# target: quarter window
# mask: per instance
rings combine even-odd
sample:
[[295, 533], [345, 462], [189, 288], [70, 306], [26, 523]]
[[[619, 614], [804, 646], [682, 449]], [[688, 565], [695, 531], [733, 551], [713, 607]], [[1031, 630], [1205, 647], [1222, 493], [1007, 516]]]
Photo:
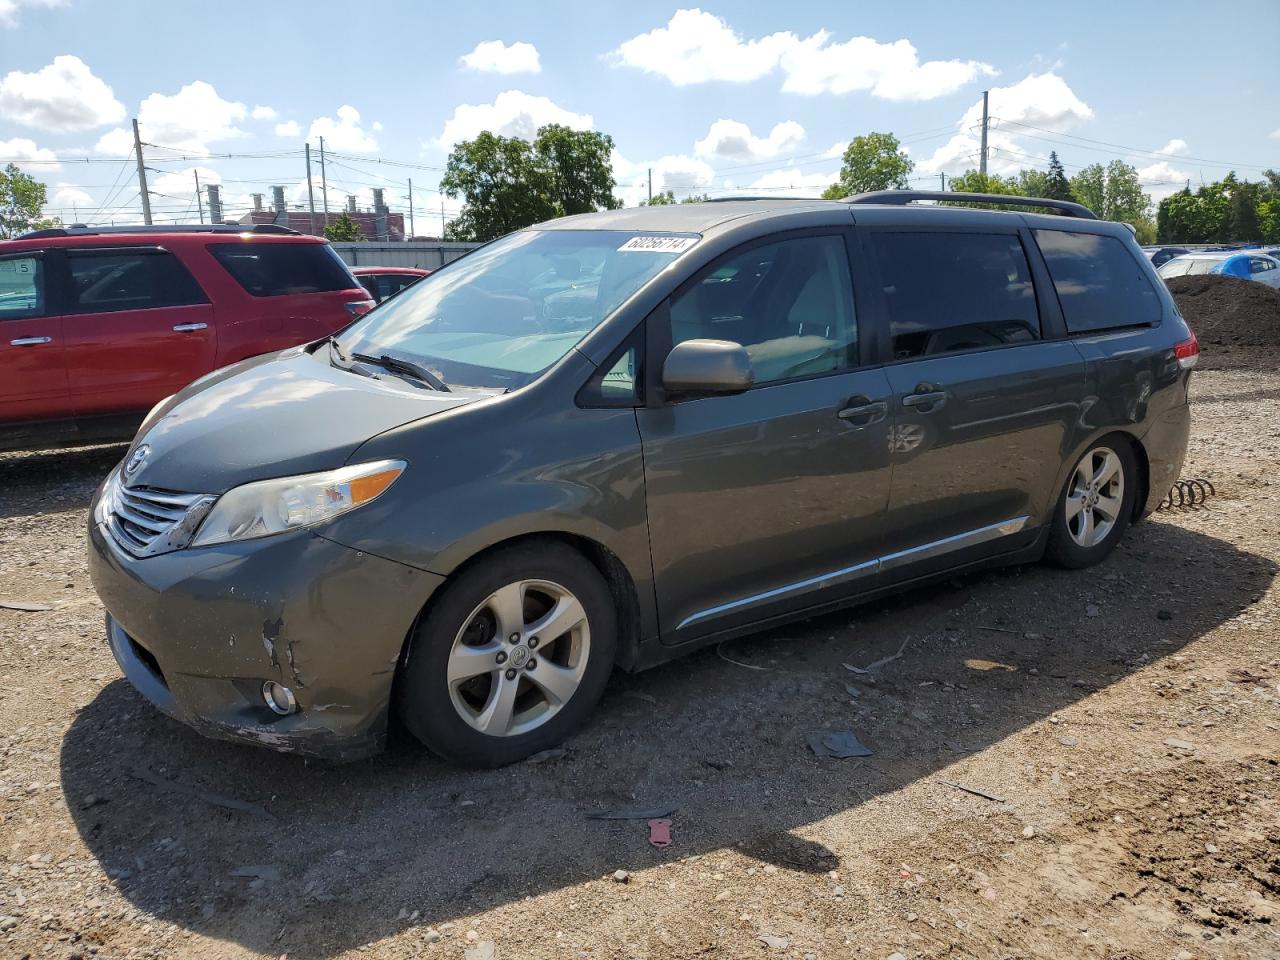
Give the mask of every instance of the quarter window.
[[187, 269], [173, 254], [157, 249], [130, 250], [67, 250], [67, 260], [71, 282], [68, 297], [67, 312], [73, 314], [115, 312], [208, 303], [207, 298]]
[[752, 361], [756, 385], [847, 369], [857, 365], [857, 336], [846, 246], [841, 236], [818, 236], [795, 238], [753, 247], [718, 261], [672, 301], [670, 313], [673, 345], [692, 339], [727, 340], [743, 345]]
[[328, 244], [310, 243], [258, 243], [250, 241], [236, 244], [212, 244], [209, 248], [215, 257], [251, 296], [262, 297], [347, 290], [360, 287], [346, 265]]
[[898, 360], [1034, 341], [1040, 338], [1039, 314], [1025, 251], [1017, 235], [940, 232], [874, 232], [869, 235], [878, 263], [889, 315], [893, 355]]
[[0, 321], [44, 316], [44, 287], [41, 262], [38, 257], [13, 257], [0, 260]]
[[[1068, 332], [1077, 333], [1157, 323], [1161, 315], [1160, 301], [1153, 286], [1135, 258], [1121, 240], [1104, 235], [1056, 230], [1035, 230], [1036, 240], [1043, 254], [1060, 302]], [[1196, 262], [1188, 272], [1201, 273]]]

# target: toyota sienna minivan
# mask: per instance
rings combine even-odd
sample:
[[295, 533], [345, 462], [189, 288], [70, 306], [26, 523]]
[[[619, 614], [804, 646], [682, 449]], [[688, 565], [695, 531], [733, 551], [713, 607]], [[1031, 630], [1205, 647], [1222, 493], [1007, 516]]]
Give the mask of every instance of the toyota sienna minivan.
[[508, 235], [437, 271], [328, 338], [216, 370], [157, 405], [94, 498], [89, 529], [91, 577], [107, 611], [108, 642], [127, 679], [159, 709], [206, 734], [343, 760], [379, 750], [393, 714], [432, 751], [465, 765], [511, 763], [563, 740], [594, 708], [613, 669], [641, 670], [707, 644], [965, 570], [1045, 559], [1073, 569], [1102, 561], [1132, 522], [1154, 508], [1180, 471], [1189, 432], [1188, 383], [1199, 345], [1127, 228], [1070, 203], [1034, 201], [1057, 215], [924, 205], [909, 201], [1011, 199], [900, 191], [837, 201], [745, 200], [616, 210], [561, 219]]

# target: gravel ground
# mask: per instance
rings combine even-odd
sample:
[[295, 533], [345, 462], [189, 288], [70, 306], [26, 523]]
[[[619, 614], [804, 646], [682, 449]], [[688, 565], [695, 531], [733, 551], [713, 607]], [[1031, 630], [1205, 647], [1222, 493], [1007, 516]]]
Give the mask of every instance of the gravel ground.
[[[1280, 595], [1280, 377], [1272, 364], [1197, 373], [1194, 435], [1187, 474], [1211, 478], [1219, 493], [1204, 509], [1162, 513], [1135, 528], [1108, 563], [1079, 573], [1034, 566], [969, 577], [729, 644], [636, 677], [616, 676], [598, 713], [562, 756], [483, 773], [450, 768], [401, 740], [371, 762], [337, 767], [203, 739], [154, 712], [120, 677], [103, 640], [102, 613], [85, 574], [84, 529], [87, 498], [122, 448], [0, 457], [0, 601], [39, 601], [52, 609], [0, 614], [0, 957], [401, 957], [484, 958], [955, 957], [1259, 958], [1280, 956]], [[586, 813], [623, 806], [674, 806], [671, 848], [650, 848], [644, 822], [588, 820]], [[822, 730], [852, 731], [875, 752], [864, 759], [816, 759], [805, 740]], [[891, 658], [869, 674], [845, 669]]]

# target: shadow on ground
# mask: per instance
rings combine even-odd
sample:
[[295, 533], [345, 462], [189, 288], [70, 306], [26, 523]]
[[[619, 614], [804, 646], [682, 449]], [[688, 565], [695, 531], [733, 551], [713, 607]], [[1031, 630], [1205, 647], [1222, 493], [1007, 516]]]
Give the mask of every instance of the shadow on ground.
[[0, 489], [4, 494], [0, 499], [0, 519], [73, 509], [83, 509], [91, 493], [121, 459], [127, 448], [123, 443], [63, 450], [0, 454]]
[[[1245, 608], [1263, 593], [1277, 572], [1274, 563], [1163, 521], [1139, 525], [1106, 565], [1075, 573], [1035, 566], [970, 577], [736, 642], [718, 653], [713, 649], [640, 676], [616, 676], [600, 709], [563, 759], [480, 773], [448, 767], [401, 739], [381, 758], [341, 768], [202, 739], [156, 713], [122, 681], [110, 683], [78, 716], [65, 738], [61, 759], [65, 795], [82, 836], [124, 893], [137, 907], [187, 928], [267, 953], [324, 958], [415, 925], [429, 925], [605, 875], [729, 845], [784, 869], [816, 871], [838, 867], [842, 852], [800, 835], [809, 824], [930, 775], [1177, 651]], [[585, 814], [605, 807], [675, 805], [674, 846], [664, 853], [648, 846], [644, 822], [591, 820]], [[876, 751], [870, 759], [818, 760], [806, 746], [807, 734], [823, 729], [852, 730]], [[189, 792], [211, 792], [262, 805], [266, 815], [213, 806]], [[870, 663], [898, 650], [906, 637], [904, 655], [881, 668], [872, 684], [841, 665]], [[975, 658], [1017, 668], [973, 669]]]

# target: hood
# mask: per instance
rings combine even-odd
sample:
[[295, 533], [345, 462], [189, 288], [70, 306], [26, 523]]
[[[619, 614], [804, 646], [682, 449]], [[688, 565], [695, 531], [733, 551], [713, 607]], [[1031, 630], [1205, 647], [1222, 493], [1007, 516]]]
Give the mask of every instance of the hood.
[[125, 482], [184, 492], [218, 494], [241, 484], [261, 479], [309, 473], [341, 466], [361, 444], [381, 432], [477, 401], [485, 394], [429, 391], [393, 379], [375, 380], [330, 366], [323, 348], [314, 355], [298, 350], [247, 360], [200, 379], [172, 398], [162, 416], [136, 441], [128, 459], [132, 461], [143, 444], [148, 448], [141, 463]]

